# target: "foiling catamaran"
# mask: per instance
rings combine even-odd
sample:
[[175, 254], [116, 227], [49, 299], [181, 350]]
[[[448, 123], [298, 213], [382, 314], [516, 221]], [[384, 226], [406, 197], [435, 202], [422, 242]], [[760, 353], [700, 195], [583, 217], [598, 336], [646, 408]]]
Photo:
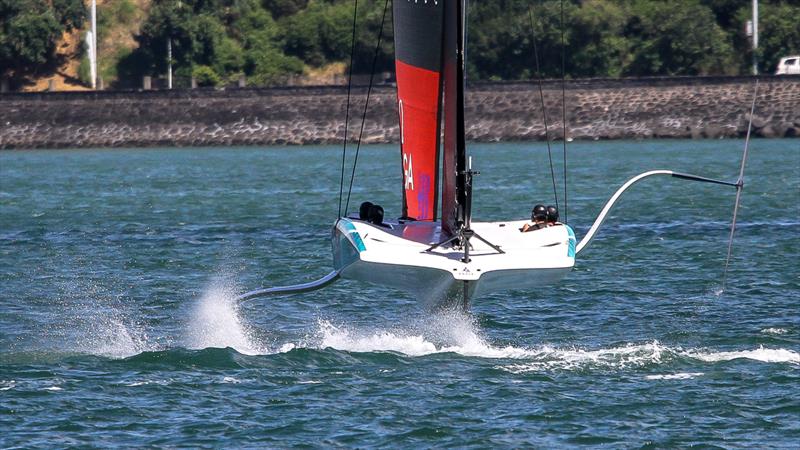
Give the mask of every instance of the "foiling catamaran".
[[749, 139], [749, 127], [739, 178], [735, 183], [665, 170], [654, 170], [637, 175], [621, 186], [606, 204], [585, 236], [578, 242], [572, 228], [565, 223], [532, 232], [520, 232], [526, 219], [495, 222], [473, 222], [471, 212], [473, 172], [466, 150], [464, 109], [466, 0], [393, 0], [395, 58], [402, 172], [402, 218], [384, 223], [381, 209], [365, 203], [359, 216], [340, 216], [332, 228], [333, 271], [321, 279], [305, 284], [256, 290], [241, 295], [236, 299], [243, 300], [264, 296], [304, 292], [319, 289], [343, 278], [390, 286], [410, 293], [428, 305], [469, 307], [470, 299], [496, 291], [534, 289], [561, 279], [574, 268], [576, 256], [590, 243], [612, 207], [627, 189], [644, 178], [660, 175], [737, 187], [737, 194], [728, 252], [729, 257]]

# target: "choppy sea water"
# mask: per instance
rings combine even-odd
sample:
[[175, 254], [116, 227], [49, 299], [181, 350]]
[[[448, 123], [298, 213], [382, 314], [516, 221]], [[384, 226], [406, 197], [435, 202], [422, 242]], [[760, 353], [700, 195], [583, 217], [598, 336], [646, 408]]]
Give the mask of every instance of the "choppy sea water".
[[[330, 271], [330, 226], [337, 215], [341, 154], [338, 147], [29, 151], [0, 152], [0, 447], [129, 446], [252, 447], [546, 447], [586, 445], [617, 447], [797, 447], [800, 433], [800, 140], [753, 140], [727, 289], [720, 293], [734, 189], [667, 178], [647, 180], [629, 191], [564, 282], [535, 291], [510, 291], [473, 300], [472, 314], [423, 311], [407, 294], [343, 280], [322, 291], [235, 305], [231, 298], [253, 288], [309, 281]], [[607, 198], [628, 178], [648, 169], [663, 168], [735, 180], [743, 141], [576, 142], [569, 147], [568, 220], [581, 238]], [[470, 146], [477, 170], [475, 220], [525, 218], [535, 202], [554, 202], [545, 148], [540, 142]], [[363, 147], [349, 210], [366, 199], [383, 205], [389, 217], [399, 215], [400, 159], [394, 146]], [[559, 177], [559, 198], [564, 216], [563, 180]]]

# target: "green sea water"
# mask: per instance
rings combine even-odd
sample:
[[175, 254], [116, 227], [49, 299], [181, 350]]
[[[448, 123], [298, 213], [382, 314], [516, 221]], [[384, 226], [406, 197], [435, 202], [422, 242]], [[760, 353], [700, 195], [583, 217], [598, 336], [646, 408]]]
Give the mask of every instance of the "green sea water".
[[[0, 152], [0, 447], [392, 447], [644, 447], [797, 448], [800, 434], [800, 140], [753, 140], [726, 291], [719, 293], [735, 192], [732, 188], [666, 178], [644, 181], [627, 192], [592, 244], [578, 255], [576, 268], [563, 282], [531, 291], [511, 291], [474, 299], [471, 314], [425, 311], [408, 295], [386, 288], [343, 280], [322, 291], [234, 305], [233, 296], [254, 288], [311, 281], [331, 270], [330, 229], [338, 212], [341, 154], [339, 147], [124, 149]], [[668, 169], [735, 181], [743, 145], [741, 140], [572, 143], [569, 148], [567, 206], [564, 199], [561, 154], [555, 155], [560, 210], [581, 238], [609, 196], [628, 178], [649, 169]], [[475, 180], [474, 220], [522, 219], [533, 204], [554, 202], [546, 149], [542, 143], [472, 144], [473, 166], [482, 173]], [[362, 147], [348, 211], [366, 200], [383, 205], [387, 217], [399, 216], [401, 175], [398, 149], [394, 146]]]

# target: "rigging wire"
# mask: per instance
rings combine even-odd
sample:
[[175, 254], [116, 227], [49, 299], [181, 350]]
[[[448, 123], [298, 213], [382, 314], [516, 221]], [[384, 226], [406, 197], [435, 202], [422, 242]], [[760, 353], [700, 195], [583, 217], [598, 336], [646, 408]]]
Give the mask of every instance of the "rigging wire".
[[732, 246], [735, 232], [737, 215], [740, 202], [740, 199], [744, 184], [744, 172], [747, 159], [749, 144], [751, 133], [754, 110], [758, 92], [758, 79], [756, 79], [750, 113], [744, 149], [740, 169], [739, 176], [736, 183], [736, 187], [737, 191], [736, 196], [727, 251], [720, 294], [725, 290], [730, 259], [732, 252]]
[[369, 83], [361, 122], [360, 131], [358, 136], [350, 181], [348, 191], [347, 199], [345, 203], [345, 214], [349, 206], [354, 178], [360, 150], [370, 98], [373, 85], [375, 69], [382, 39], [386, 15], [387, 9], [388, 11], [389, 0], [386, 0], [384, 6], [380, 28], [378, 38], [373, 57]]
[[562, 101], [562, 119], [563, 133], [562, 137], [563, 145], [563, 171], [564, 193], [564, 218], [563, 223], [568, 223], [568, 206], [567, 183], [567, 137], [566, 114], [565, 85], [565, 44], [564, 21], [564, 1], [561, 0], [560, 5], [561, 50]]
[[529, 20], [530, 24], [535, 63], [536, 73], [538, 84], [538, 88], [540, 96], [541, 108], [543, 116], [544, 128], [548, 154], [550, 171], [556, 208], [559, 209], [559, 203], [555, 177], [548, 125], [548, 120], [543, 93], [542, 81], [542, 77], [540, 69], [534, 24], [532, 8], [533, 7], [529, 6]]
[[351, 92], [352, 82], [353, 64], [356, 36], [357, 6], [359, 0], [354, 0], [354, 7], [352, 31], [351, 49], [350, 58], [350, 63], [348, 75], [347, 96], [344, 133], [343, 144], [342, 157], [338, 206], [337, 220], [342, 217], [342, 207], [343, 189], [346, 158], [347, 140]]

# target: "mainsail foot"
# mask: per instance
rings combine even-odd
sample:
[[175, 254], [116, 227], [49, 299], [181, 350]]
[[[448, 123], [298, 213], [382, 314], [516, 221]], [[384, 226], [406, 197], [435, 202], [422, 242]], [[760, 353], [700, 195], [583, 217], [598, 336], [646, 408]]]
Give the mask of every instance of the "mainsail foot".
[[267, 288], [251, 291], [238, 296], [234, 299], [235, 303], [261, 297], [294, 294], [313, 291], [321, 289], [335, 282], [339, 277], [339, 270], [334, 270], [325, 276], [317, 280], [312, 282], [288, 286]]

